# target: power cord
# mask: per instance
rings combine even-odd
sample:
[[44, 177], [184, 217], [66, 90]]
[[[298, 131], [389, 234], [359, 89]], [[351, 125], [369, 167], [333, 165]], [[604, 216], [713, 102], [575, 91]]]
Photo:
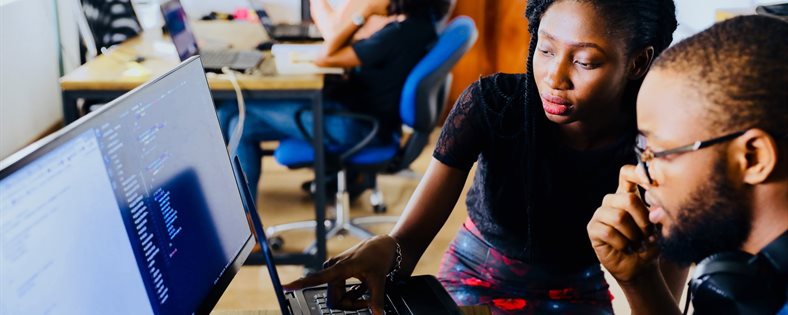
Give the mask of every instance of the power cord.
[[[116, 45], [109, 48], [103, 47], [100, 49], [103, 55], [122, 63], [129, 62], [142, 63], [147, 59], [143, 56], [139, 55], [129, 54], [118, 49]], [[132, 58], [127, 59], [117, 56], [117, 54], [125, 55]]]
[[245, 103], [241, 88], [236, 77], [236, 72], [226, 67], [222, 67], [222, 72], [231, 83], [235, 91], [236, 95], [239, 115], [238, 122], [229, 138], [227, 148], [228, 152], [231, 156], [235, 156], [237, 153], [237, 149], [243, 134], [243, 130], [244, 126], [246, 113], [245, 112]]

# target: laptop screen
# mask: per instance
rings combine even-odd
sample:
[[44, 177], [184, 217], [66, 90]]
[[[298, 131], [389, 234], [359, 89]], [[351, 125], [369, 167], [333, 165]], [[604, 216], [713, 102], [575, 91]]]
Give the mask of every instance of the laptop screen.
[[187, 16], [179, 0], [170, 0], [161, 4], [161, 10], [167, 30], [176, 48], [178, 54], [181, 61], [185, 60], [192, 56], [197, 55], [199, 52], [197, 41], [189, 25]]
[[248, 0], [251, 7], [253, 9], [260, 20], [261, 24], [269, 36], [273, 36], [274, 32], [274, 24], [265, 10], [262, 5], [261, 0]]
[[170, 73], [131, 92], [0, 163], [0, 314], [175, 314], [208, 313], [252, 249], [254, 244], [232, 168], [224, 143], [205, 76], [197, 57], [183, 63]]
[[322, 35], [314, 23], [297, 24], [281, 24], [275, 25], [264, 8], [261, 0], [248, 0], [250, 7], [254, 10], [267, 34], [273, 39], [278, 40], [314, 41], [323, 39]]

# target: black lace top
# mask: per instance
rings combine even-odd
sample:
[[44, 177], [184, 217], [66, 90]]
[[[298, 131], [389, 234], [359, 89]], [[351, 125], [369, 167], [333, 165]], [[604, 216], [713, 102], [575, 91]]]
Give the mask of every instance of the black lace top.
[[[469, 215], [486, 241], [509, 256], [545, 267], [568, 271], [578, 270], [598, 262], [590, 245], [586, 230], [586, 225], [606, 194], [616, 190], [620, 166], [634, 162], [632, 147], [634, 136], [623, 137], [612, 146], [601, 149], [578, 151], [557, 145], [555, 141], [543, 141], [551, 144], [542, 152], [524, 152], [525, 74], [496, 74], [479, 80], [467, 88], [460, 97], [444, 125], [433, 155], [438, 160], [451, 167], [468, 170], [477, 162], [477, 170], [466, 200]], [[531, 197], [526, 194], [525, 183], [524, 154], [543, 154], [541, 166], [546, 168], [546, 178], [538, 179], [537, 188], [544, 198], [538, 198], [534, 213], [527, 215], [526, 202]], [[540, 136], [549, 137], [551, 131], [540, 131]], [[529, 246], [529, 234], [532, 239]]]

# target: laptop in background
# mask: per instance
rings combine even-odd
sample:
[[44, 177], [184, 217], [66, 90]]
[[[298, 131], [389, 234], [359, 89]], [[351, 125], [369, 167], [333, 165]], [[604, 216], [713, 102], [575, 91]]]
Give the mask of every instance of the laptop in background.
[[161, 3], [161, 9], [164, 19], [165, 25], [175, 46], [181, 62], [191, 57], [199, 54], [206, 70], [219, 72], [224, 66], [234, 70], [243, 71], [257, 67], [263, 59], [263, 55], [260, 51], [246, 50], [203, 50], [199, 49], [196, 39], [189, 25], [187, 16], [179, 0], [169, 0]]
[[260, 20], [261, 24], [271, 39], [278, 42], [285, 41], [322, 41], [323, 38], [315, 24], [311, 23], [297, 24], [274, 24], [265, 10], [261, 0], [248, 0], [251, 7], [255, 12]]
[[137, 88], [105, 106], [0, 162], [0, 314], [208, 314], [251, 251], [254, 243], [220, 129], [205, 74], [198, 58], [192, 57], [167, 74]]

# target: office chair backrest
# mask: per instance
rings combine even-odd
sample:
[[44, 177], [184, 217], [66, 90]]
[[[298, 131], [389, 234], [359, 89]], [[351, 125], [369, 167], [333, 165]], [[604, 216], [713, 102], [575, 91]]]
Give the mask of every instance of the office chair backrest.
[[140, 33], [142, 29], [132, 5], [131, 0], [80, 0], [81, 13], [84, 15], [84, 21], [88, 29], [89, 35], [82, 31], [89, 54], [98, 54], [102, 48], [107, 48], [120, 43]]
[[477, 31], [472, 18], [461, 16], [452, 20], [439, 37], [436, 43], [422, 60], [413, 69], [406, 80], [401, 97], [400, 113], [403, 123], [413, 129], [413, 134], [399, 153], [400, 156], [390, 168], [391, 172], [406, 167], [419, 155], [429, 139], [429, 135], [443, 110], [450, 80], [450, 71], [459, 60], [470, 48], [477, 39]]

